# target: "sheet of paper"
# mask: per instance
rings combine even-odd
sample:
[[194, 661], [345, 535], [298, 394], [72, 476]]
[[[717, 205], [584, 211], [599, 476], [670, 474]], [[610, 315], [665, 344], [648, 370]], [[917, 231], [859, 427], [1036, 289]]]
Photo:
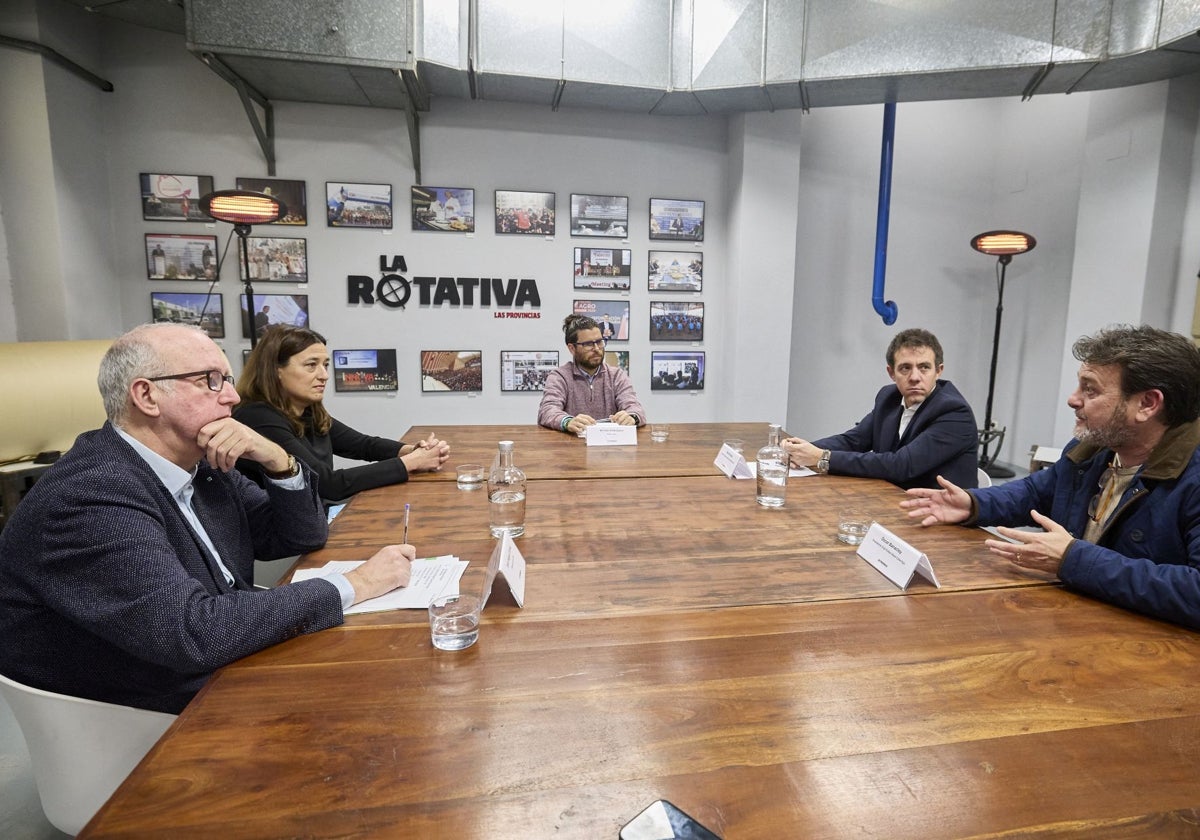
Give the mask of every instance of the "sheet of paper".
[[[412, 564], [412, 576], [408, 586], [394, 590], [379, 597], [358, 603], [345, 610], [346, 615], [394, 609], [426, 609], [431, 601], [442, 595], [458, 594], [459, 580], [469, 563], [451, 555], [430, 558], [418, 558]], [[325, 576], [334, 573], [347, 573], [365, 561], [332, 561], [319, 568], [296, 571], [293, 579], [297, 581]]]

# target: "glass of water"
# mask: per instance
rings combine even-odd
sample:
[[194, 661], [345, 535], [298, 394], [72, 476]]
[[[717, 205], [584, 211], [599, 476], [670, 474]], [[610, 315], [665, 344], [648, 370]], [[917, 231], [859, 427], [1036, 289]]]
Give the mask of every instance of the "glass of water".
[[482, 489], [486, 483], [486, 478], [484, 468], [481, 464], [465, 464], [457, 467], [457, 488], [467, 490]]
[[478, 640], [481, 605], [479, 596], [466, 594], [444, 596], [434, 600], [428, 607], [432, 643], [434, 647], [443, 650], [461, 650], [471, 646]]
[[842, 510], [839, 515], [837, 538], [844, 543], [857, 546], [862, 543], [871, 524], [872, 520], [866, 513], [856, 510]]

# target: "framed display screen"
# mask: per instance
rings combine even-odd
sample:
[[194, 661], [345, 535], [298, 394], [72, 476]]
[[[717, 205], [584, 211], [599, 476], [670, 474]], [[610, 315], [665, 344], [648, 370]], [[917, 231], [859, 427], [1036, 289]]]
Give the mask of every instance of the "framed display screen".
[[700, 292], [703, 288], [703, 252], [660, 251], [650, 250], [648, 257], [648, 291], [683, 292]]
[[211, 280], [216, 278], [216, 253], [218, 246], [217, 236], [211, 235], [168, 234], [145, 234], [145, 243], [148, 279], [153, 280]]
[[650, 301], [650, 324], [649, 337], [650, 341], [702, 341], [704, 334], [704, 304], [700, 302], [676, 302]]
[[591, 236], [625, 238], [628, 234], [628, 196], [619, 196], [580, 194], [571, 194], [571, 236]]
[[705, 202], [701, 200], [683, 199], [668, 199], [650, 198], [649, 239], [654, 240], [677, 240], [702, 241], [704, 237], [704, 220]]
[[628, 249], [575, 248], [573, 273], [575, 289], [626, 290], [631, 288], [632, 251]]
[[150, 173], [140, 173], [140, 179], [143, 219], [150, 221], [212, 221], [199, 207], [199, 198], [213, 192], [213, 177], [208, 175], [193, 175]]
[[651, 351], [651, 390], [675, 390], [698, 391], [704, 389], [705, 375], [705, 355], [704, 351], [682, 352]]
[[501, 391], [543, 391], [547, 375], [559, 365], [559, 351], [501, 351]]
[[[253, 319], [257, 337], [261, 337], [268, 327], [279, 324], [301, 327], [309, 327], [308, 295], [254, 294], [255, 315]], [[243, 294], [239, 295], [243, 338], [250, 339], [250, 319], [247, 309], [247, 297]]]
[[223, 315], [223, 299], [221, 293], [184, 293], [152, 291], [150, 295], [153, 321], [159, 323], [176, 323], [200, 326], [210, 338], [225, 338], [225, 329]]
[[475, 229], [474, 190], [469, 188], [451, 187], [411, 186], [412, 231], [432, 231], [458, 233], [473, 233]]
[[553, 236], [555, 232], [555, 208], [556, 194], [552, 192], [530, 192], [495, 190], [495, 233], [502, 235], [536, 235]]
[[627, 375], [629, 372], [629, 351], [623, 350], [616, 351], [610, 350], [606, 350], [604, 357], [604, 363], [612, 367], [620, 367]]
[[441, 350], [424, 350], [420, 352], [421, 376], [421, 391], [426, 392], [478, 392], [482, 390], [482, 352], [478, 350], [469, 351]]
[[615, 300], [574, 300], [573, 305], [573, 314], [586, 315], [596, 320], [600, 327], [602, 337], [612, 341], [625, 341], [629, 339], [629, 328], [630, 306], [629, 301]]
[[326, 182], [326, 196], [327, 226], [334, 227], [392, 229], [393, 223], [392, 185], [388, 184], [370, 184], [335, 182]]
[[[252, 236], [247, 238], [247, 250], [249, 262], [249, 280], [254, 281], [308, 283], [306, 238], [270, 237], [256, 237]], [[245, 265], [243, 263], [241, 277], [247, 277]], [[242, 261], [240, 249], [238, 262]]]
[[334, 387], [336, 392], [398, 391], [396, 349], [336, 349], [331, 351]]
[[289, 180], [269, 178], [264, 179], [248, 178], [236, 178], [236, 189], [269, 194], [279, 199], [286, 207], [286, 214], [278, 220], [268, 224], [277, 225], [307, 225], [307, 205], [306, 182], [302, 180]]

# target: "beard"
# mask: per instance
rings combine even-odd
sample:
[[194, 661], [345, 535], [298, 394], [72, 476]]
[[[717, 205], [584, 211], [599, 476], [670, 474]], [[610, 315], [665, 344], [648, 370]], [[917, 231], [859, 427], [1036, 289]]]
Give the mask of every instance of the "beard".
[[1090, 443], [1100, 448], [1117, 449], [1125, 445], [1132, 439], [1133, 433], [1131, 428], [1125, 422], [1125, 401], [1121, 400], [1114, 408], [1108, 419], [1101, 426], [1086, 427], [1082, 425], [1082, 421], [1077, 421], [1075, 437], [1082, 443]]

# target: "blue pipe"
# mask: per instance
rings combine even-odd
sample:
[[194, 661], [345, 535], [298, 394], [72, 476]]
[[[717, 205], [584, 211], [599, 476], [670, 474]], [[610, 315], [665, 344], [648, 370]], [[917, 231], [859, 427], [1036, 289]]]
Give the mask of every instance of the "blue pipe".
[[895, 323], [898, 313], [898, 308], [894, 301], [884, 301], [884, 290], [890, 206], [891, 180], [895, 124], [895, 102], [885, 103], [881, 157], [879, 194], [876, 230], [876, 239], [872, 302], [874, 309], [882, 318], [885, 325], [891, 325]]

